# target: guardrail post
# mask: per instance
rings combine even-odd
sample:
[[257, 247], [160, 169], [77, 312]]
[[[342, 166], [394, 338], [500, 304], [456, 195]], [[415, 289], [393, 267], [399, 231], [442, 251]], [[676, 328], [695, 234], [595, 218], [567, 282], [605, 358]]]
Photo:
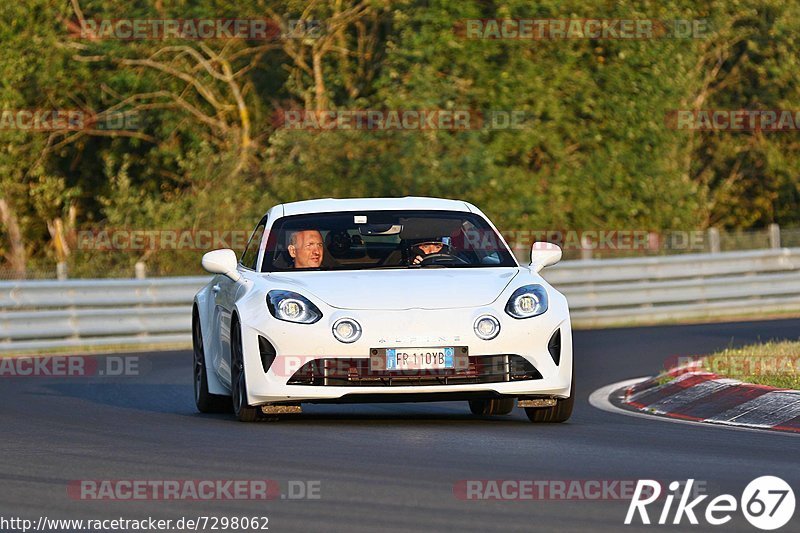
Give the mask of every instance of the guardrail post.
[[709, 250], [709, 253], [720, 253], [721, 249], [720, 242], [720, 234], [718, 229], [713, 227], [707, 229], [707, 238]]
[[56, 276], [58, 280], [66, 280], [68, 277], [68, 267], [66, 262], [58, 262], [56, 266]]
[[144, 262], [138, 261], [140, 262], [135, 263], [135, 278], [138, 279], [146, 279], [146, 265]]
[[592, 245], [591, 240], [587, 235], [583, 234], [580, 239], [581, 247], [581, 259], [584, 260], [592, 259], [593, 254], [592, 249]]
[[780, 227], [777, 223], [770, 224], [768, 229], [769, 235], [769, 240], [770, 248], [776, 249], [781, 247]]

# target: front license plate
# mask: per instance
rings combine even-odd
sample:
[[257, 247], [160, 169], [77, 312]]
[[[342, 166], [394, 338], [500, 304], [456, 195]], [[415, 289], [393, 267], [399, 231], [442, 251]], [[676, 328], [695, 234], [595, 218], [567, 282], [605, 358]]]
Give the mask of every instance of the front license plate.
[[386, 349], [386, 370], [418, 370], [441, 369], [451, 369], [455, 368], [455, 349], [452, 347], [438, 347], [434, 348], [400, 348]]

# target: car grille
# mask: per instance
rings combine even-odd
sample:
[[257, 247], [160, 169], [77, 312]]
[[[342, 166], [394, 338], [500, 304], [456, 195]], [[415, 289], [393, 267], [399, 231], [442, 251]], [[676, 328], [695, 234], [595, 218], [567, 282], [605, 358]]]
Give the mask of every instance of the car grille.
[[418, 386], [496, 383], [503, 382], [542, 379], [540, 372], [524, 357], [517, 355], [492, 355], [490, 356], [470, 356], [468, 367], [461, 369], [400, 371], [370, 370], [370, 358], [321, 358], [310, 361], [301, 367], [288, 381], [287, 385], [389, 387], [396, 386]]

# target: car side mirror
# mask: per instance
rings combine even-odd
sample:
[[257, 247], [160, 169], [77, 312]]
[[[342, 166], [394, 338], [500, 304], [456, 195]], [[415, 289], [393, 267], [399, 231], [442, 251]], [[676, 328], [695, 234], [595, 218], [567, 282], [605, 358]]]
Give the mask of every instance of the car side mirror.
[[234, 281], [238, 281], [241, 277], [237, 269], [237, 260], [235, 252], [230, 249], [221, 249], [208, 252], [203, 256], [201, 264], [204, 269], [209, 272], [215, 274], [222, 274]]
[[537, 273], [547, 266], [554, 265], [560, 261], [562, 257], [562, 250], [558, 245], [547, 242], [536, 242], [532, 245], [531, 254], [531, 265]]

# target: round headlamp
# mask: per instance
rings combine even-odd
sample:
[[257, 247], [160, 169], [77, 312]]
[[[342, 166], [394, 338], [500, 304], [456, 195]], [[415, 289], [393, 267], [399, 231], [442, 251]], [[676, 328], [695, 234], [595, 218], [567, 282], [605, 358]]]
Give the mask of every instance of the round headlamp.
[[292, 291], [276, 290], [268, 292], [267, 299], [267, 304], [271, 314], [277, 319], [289, 322], [308, 324], [317, 322], [323, 315], [318, 307], [305, 297]]
[[543, 286], [539, 285], [529, 285], [518, 288], [509, 299], [505, 308], [506, 312], [511, 316], [518, 319], [530, 318], [544, 313], [548, 308], [548, 301], [547, 294]]
[[279, 311], [284, 318], [285, 319], [295, 321], [304, 315], [304, 306], [302, 302], [298, 300], [289, 298], [280, 301], [279, 306]]

